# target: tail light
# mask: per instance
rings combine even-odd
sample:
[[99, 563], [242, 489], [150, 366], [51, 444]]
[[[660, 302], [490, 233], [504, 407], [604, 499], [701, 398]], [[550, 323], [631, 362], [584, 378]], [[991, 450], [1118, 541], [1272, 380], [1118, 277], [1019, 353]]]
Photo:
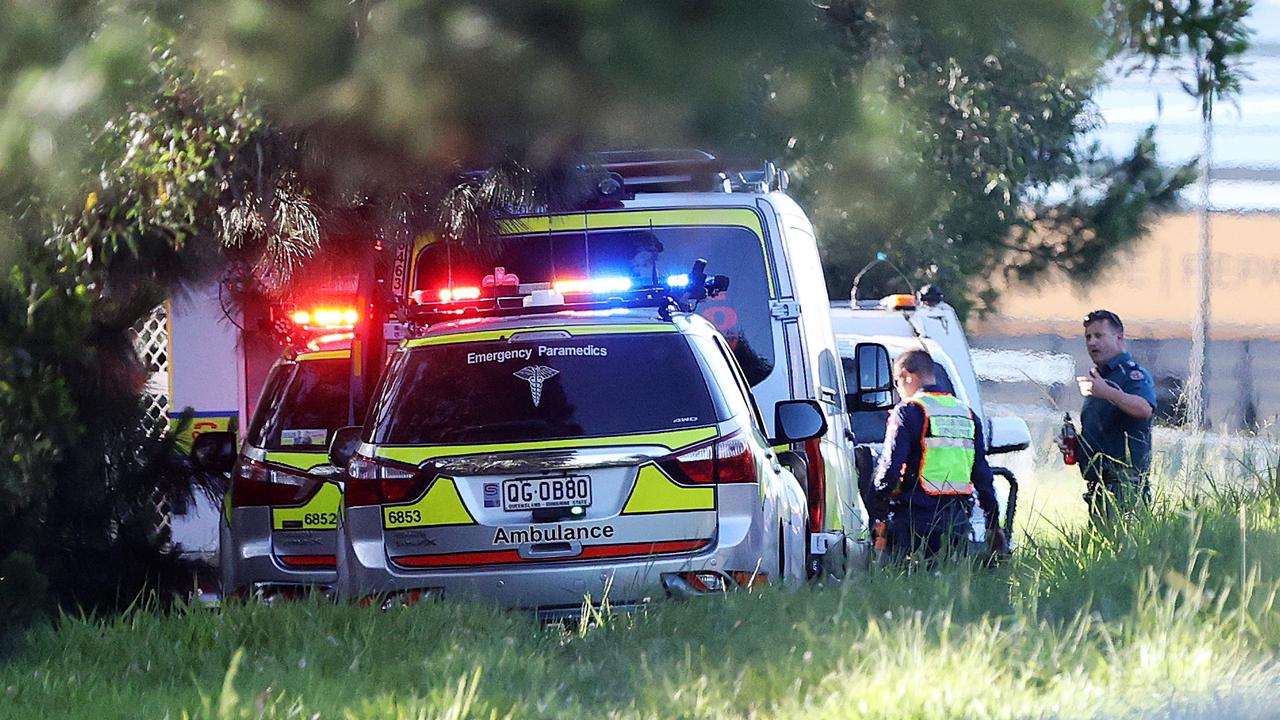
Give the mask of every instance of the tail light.
[[664, 583], [675, 579], [674, 587], [696, 595], [726, 592], [736, 587], [749, 589], [766, 586], [770, 578], [764, 573], [735, 571], [726, 573], [710, 570], [677, 572], [670, 575], [664, 575]]
[[299, 472], [292, 472], [256, 461], [243, 459], [235, 468], [232, 475], [231, 502], [232, 507], [296, 505], [303, 502], [319, 488], [321, 481]]
[[757, 482], [758, 476], [755, 458], [749, 443], [742, 434], [738, 433], [712, 443], [706, 444], [670, 457], [660, 462], [661, 467], [670, 475], [679, 481], [690, 484], [743, 483]]
[[425, 487], [425, 483], [415, 468], [392, 464], [357, 454], [353, 457], [348, 465], [344, 499], [347, 506], [364, 506], [403, 502], [416, 498]]
[[688, 582], [697, 592], [724, 592], [728, 590], [728, 582], [723, 574], [712, 571], [696, 572], [680, 573], [680, 576]]
[[808, 499], [810, 532], [815, 533], [822, 532], [825, 528], [826, 493], [825, 486], [825, 463], [822, 455], [820, 437], [805, 441], [804, 446], [808, 469]]

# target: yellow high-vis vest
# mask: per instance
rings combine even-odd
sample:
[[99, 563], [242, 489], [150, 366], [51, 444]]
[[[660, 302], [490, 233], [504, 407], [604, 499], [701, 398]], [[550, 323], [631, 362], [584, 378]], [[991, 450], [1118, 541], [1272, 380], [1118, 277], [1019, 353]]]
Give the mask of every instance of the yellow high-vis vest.
[[921, 392], [907, 399], [920, 405], [925, 414], [919, 481], [922, 490], [928, 495], [967, 495], [973, 492], [971, 480], [975, 460], [976, 426], [970, 409], [953, 395], [942, 393], [925, 393]]

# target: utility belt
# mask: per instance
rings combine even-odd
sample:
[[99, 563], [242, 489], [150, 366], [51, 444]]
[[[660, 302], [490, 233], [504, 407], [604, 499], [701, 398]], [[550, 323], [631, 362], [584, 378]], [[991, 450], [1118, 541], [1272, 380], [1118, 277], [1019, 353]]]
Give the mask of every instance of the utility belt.
[[[954, 505], [972, 508], [974, 495], [972, 487], [969, 492], [949, 493], [945, 495], [937, 495], [927, 492], [917, 483], [908, 482], [903, 485], [912, 489], [902, 493], [898, 496], [891, 497], [888, 503], [888, 511], [895, 512], [909, 511], [914, 509], [920, 512], [929, 512], [945, 509]], [[929, 506], [922, 506], [922, 503], [913, 502], [917, 497], [919, 501], [927, 502]]]

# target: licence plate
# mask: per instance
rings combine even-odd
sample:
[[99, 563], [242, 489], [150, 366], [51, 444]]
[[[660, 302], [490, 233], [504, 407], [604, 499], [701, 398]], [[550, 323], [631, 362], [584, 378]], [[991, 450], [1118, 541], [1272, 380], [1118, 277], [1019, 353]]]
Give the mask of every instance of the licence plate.
[[504, 511], [516, 511], [547, 508], [580, 506], [585, 507], [591, 505], [591, 485], [590, 478], [586, 476], [530, 478], [504, 480], [502, 484], [502, 502]]

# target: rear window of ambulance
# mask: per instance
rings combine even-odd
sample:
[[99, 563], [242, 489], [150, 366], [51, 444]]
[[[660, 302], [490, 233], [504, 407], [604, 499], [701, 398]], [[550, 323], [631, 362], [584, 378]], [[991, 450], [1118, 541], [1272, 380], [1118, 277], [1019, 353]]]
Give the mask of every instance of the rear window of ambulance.
[[387, 372], [381, 394], [370, 417], [372, 443], [391, 445], [497, 443], [643, 433], [709, 425], [718, 419], [699, 366], [685, 338], [677, 334], [644, 334], [558, 338], [533, 341], [468, 342], [415, 348], [399, 354]]
[[[350, 361], [344, 357], [304, 361], [277, 368], [268, 382], [269, 390], [256, 414], [248, 435], [250, 444], [271, 450], [318, 451], [325, 450], [334, 431], [348, 424]], [[278, 377], [275, 373], [286, 373]]]
[[661, 282], [670, 275], [688, 273], [696, 259], [707, 259], [707, 272], [730, 276], [729, 291], [698, 304], [697, 312], [710, 321], [725, 338], [752, 386], [768, 378], [775, 365], [768, 268], [760, 239], [752, 230], [733, 226], [661, 227], [625, 228], [543, 234], [505, 236], [498, 244], [461, 247], [433, 243], [422, 250], [416, 262], [415, 288], [431, 291], [456, 285], [478, 285], [500, 265], [506, 276], [524, 283], [607, 276], [629, 277], [639, 284], [655, 279]]

